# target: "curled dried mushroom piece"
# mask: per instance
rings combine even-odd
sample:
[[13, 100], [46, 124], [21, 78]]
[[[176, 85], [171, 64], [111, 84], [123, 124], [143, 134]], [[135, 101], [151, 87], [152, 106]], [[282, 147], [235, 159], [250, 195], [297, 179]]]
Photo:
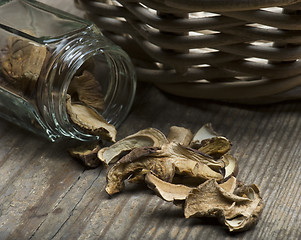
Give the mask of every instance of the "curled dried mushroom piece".
[[227, 179], [231, 177], [232, 176], [236, 176], [238, 172], [238, 165], [237, 161], [235, 157], [229, 154], [226, 154], [222, 156], [222, 159], [225, 164], [225, 169], [224, 179]]
[[150, 158], [150, 156], [157, 153], [161, 149], [152, 147], [148, 147], [144, 148], [137, 148], [132, 151], [126, 155], [112, 167], [109, 171], [107, 175], [107, 184], [105, 189], [108, 194], [112, 195], [121, 191], [124, 187], [124, 181], [129, 177], [134, 174], [142, 172], [145, 174], [150, 171], [162, 179], [169, 181], [173, 178], [174, 174], [174, 168], [170, 162], [163, 158], [156, 158], [154, 162], [154, 158]]
[[169, 133], [167, 137], [167, 140], [170, 142], [176, 142], [182, 145], [187, 146], [189, 145], [193, 137], [193, 135], [190, 129], [185, 128], [183, 127], [173, 126], [171, 127], [170, 128]]
[[224, 137], [217, 134], [213, 129], [211, 125], [212, 124], [205, 124], [200, 128], [194, 136], [190, 143], [190, 147], [197, 149], [200, 151], [217, 159], [219, 158], [229, 151], [230, 151], [232, 144], [228, 139]]
[[261, 197], [259, 195], [259, 190], [255, 185], [245, 186], [238, 192], [228, 192], [213, 179], [207, 181], [191, 191], [186, 199], [184, 209], [184, 214], [186, 218], [193, 217], [216, 217], [219, 221], [227, 226], [230, 231], [240, 231], [247, 230], [256, 223], [263, 206]]
[[128, 152], [136, 148], [145, 147], [159, 147], [165, 143], [167, 142], [167, 140], [165, 136], [162, 132], [157, 129], [153, 128], [148, 128], [137, 132], [137, 133], [130, 135], [125, 138], [120, 140], [114, 144], [109, 147], [106, 147], [102, 149], [98, 152], [98, 157], [103, 163], [107, 164], [115, 162], [118, 160], [119, 156], [126, 152]]
[[102, 140], [103, 139], [108, 141], [115, 142], [115, 140], [117, 132], [114, 126], [110, 124], [97, 112], [92, 108], [88, 106], [81, 103], [73, 103], [70, 96], [67, 96], [66, 104], [66, 108], [72, 122], [90, 134], [100, 136]]
[[18, 90], [22, 91], [24, 93], [32, 88], [38, 79], [41, 73], [43, 65], [47, 55], [47, 51], [46, 47], [21, 38], [22, 37], [12, 37], [8, 39], [7, 53], [2, 59], [2, 71], [7, 81]]
[[182, 184], [175, 184], [164, 181], [154, 175], [150, 172], [146, 174], [145, 179], [146, 182], [148, 187], [156, 192], [160, 197], [166, 201], [170, 202], [182, 200], [185, 200], [192, 189], [191, 187], [186, 186]]
[[167, 156], [169, 161], [175, 166], [176, 172], [177, 174], [182, 175], [203, 179], [204, 180], [213, 178], [219, 181], [223, 179], [223, 175], [220, 170], [224, 167], [224, 161], [216, 161], [206, 156], [199, 152], [198, 152], [174, 142], [172, 142], [162, 146], [161, 155], [163, 156]]
[[99, 82], [97, 81], [92, 73], [86, 70], [84, 70], [82, 74], [78, 76], [76, 76], [72, 79], [68, 89], [68, 94], [72, 95], [72, 99], [77, 99], [77, 100], [82, 102], [89, 106], [90, 106], [98, 110], [103, 110], [104, 106], [104, 99], [102, 93], [102, 88]]
[[68, 149], [69, 154], [76, 159], [80, 160], [86, 166], [92, 168], [98, 167], [101, 163], [97, 156], [98, 151], [101, 149], [101, 143], [97, 142], [95, 142], [89, 143], [82, 144], [79, 146]]

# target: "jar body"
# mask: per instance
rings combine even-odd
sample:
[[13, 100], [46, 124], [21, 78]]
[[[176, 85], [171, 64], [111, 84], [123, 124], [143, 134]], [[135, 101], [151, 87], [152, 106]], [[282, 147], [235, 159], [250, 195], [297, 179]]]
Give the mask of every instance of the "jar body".
[[[81, 140], [92, 140], [97, 138], [72, 123], [69, 118], [66, 109], [66, 100], [67, 94], [72, 94], [71, 87], [75, 78], [82, 78], [86, 81], [93, 79], [96, 85], [88, 88], [93, 91], [94, 101], [89, 100], [93, 108], [97, 111], [110, 123], [117, 126], [123, 121], [130, 109], [135, 95], [136, 80], [132, 64], [125, 52], [105, 38], [94, 24], [86, 20], [71, 15], [32, 0], [0, 0], [0, 112], [0, 116], [23, 127], [48, 138], [53, 141], [63, 137]], [[82, 75], [88, 75], [90, 79], [86, 80]]]

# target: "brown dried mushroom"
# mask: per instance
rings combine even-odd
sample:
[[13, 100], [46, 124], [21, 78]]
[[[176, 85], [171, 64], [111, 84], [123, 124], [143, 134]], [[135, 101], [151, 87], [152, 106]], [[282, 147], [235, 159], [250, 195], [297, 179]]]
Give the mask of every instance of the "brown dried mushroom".
[[217, 181], [213, 179], [207, 181], [191, 191], [186, 199], [184, 209], [184, 214], [186, 218], [193, 217], [216, 217], [219, 221], [227, 226], [230, 231], [241, 231], [246, 230], [256, 223], [263, 206], [261, 197], [259, 195], [259, 191], [256, 185], [244, 186], [240, 191], [228, 192], [216, 182]]
[[211, 124], [209, 123], [205, 124], [195, 133], [195, 134], [192, 140], [191, 141], [190, 145], [194, 145], [201, 144], [202, 141], [208, 139], [210, 139], [214, 137], [218, 136], [218, 135], [213, 129]]
[[204, 180], [213, 178], [219, 181], [223, 179], [223, 175], [221, 170], [225, 165], [223, 161], [216, 161], [199, 152], [183, 146], [176, 143], [172, 142], [162, 146], [161, 152], [162, 156], [168, 157], [169, 161], [172, 162], [176, 169], [176, 173], [180, 175], [184, 175], [192, 177], [204, 179]]
[[164, 181], [149, 172], [149, 173], [146, 174], [145, 179], [146, 182], [148, 187], [156, 192], [160, 197], [166, 201], [170, 202], [180, 200], [185, 200], [192, 188], [184, 185], [182, 184], [175, 184]]
[[133, 150], [118, 161], [109, 171], [107, 175], [107, 184], [105, 189], [108, 194], [112, 195], [121, 191], [124, 187], [124, 181], [133, 174], [138, 173], [142, 171], [145, 174], [150, 171], [162, 179], [170, 182], [174, 175], [174, 168], [170, 162], [163, 158], [150, 158], [151, 154], [156, 154], [159, 148], [149, 147], [144, 148], [137, 148]]
[[75, 76], [72, 80], [69, 86], [68, 90], [68, 94], [70, 94], [72, 98], [82, 102], [89, 106], [90, 106], [98, 110], [103, 110], [104, 106], [104, 99], [102, 93], [102, 88], [99, 82], [95, 79], [93, 74], [86, 70], [84, 70], [82, 74], [79, 76]]
[[72, 122], [83, 129], [88, 133], [99, 136], [104, 140], [109, 140], [107, 141], [115, 142], [115, 140], [117, 132], [114, 126], [110, 124], [99, 114], [92, 108], [88, 106], [81, 103], [72, 103], [71, 98], [70, 96], [67, 96], [66, 104], [66, 108]]
[[236, 177], [232, 176], [229, 179], [224, 182], [218, 185], [221, 187], [226, 191], [230, 193], [234, 193], [234, 192], [237, 187], [237, 182]]
[[238, 164], [236, 158], [229, 154], [226, 154], [222, 156], [222, 159], [225, 164], [225, 169], [224, 178], [225, 180], [232, 176], [236, 176], [238, 172]]
[[194, 136], [190, 143], [190, 147], [197, 149], [200, 151], [217, 159], [224, 155], [226, 153], [231, 149], [232, 143], [226, 138], [222, 136], [219, 136], [213, 129], [211, 125], [212, 124], [204, 124], [198, 131]]
[[167, 137], [167, 140], [170, 142], [175, 142], [185, 146], [188, 146], [190, 143], [193, 137], [193, 135], [190, 129], [187, 129], [183, 127], [173, 126], [171, 127], [170, 128], [169, 133]]
[[[184, 201], [187, 197], [190, 192], [195, 188], [193, 187], [189, 187], [184, 184], [176, 184], [164, 181], [154, 175], [150, 172], [148, 172], [145, 176], [145, 183], [146, 181], [148, 187], [156, 192], [158, 196], [159, 196], [166, 201], [170, 202], [175, 201]], [[226, 191], [232, 194], [237, 187], [237, 182], [235, 177], [231, 177], [226, 181], [218, 185], [221, 187]]]
[[85, 166], [92, 168], [98, 167], [101, 163], [97, 156], [98, 151], [101, 149], [101, 144], [98, 142], [89, 143], [91, 142], [84, 144], [83, 144], [77, 147], [75, 147], [68, 149], [69, 154], [76, 159], [80, 160]]
[[[163, 180], [171, 182], [175, 174], [187, 176], [203, 180], [211, 179], [213, 178], [219, 181], [223, 179], [223, 175], [218, 172], [224, 165], [223, 161], [215, 164], [213, 169], [205, 163], [200, 160], [202, 159], [194, 160], [193, 156], [199, 153], [192, 151], [185, 152], [186, 148], [182, 149], [182, 146], [173, 142], [171, 143], [165, 144], [160, 148], [156, 148], [156, 151], [148, 152], [147, 156], [143, 154], [141, 157], [141, 152], [147, 151], [153, 148], [136, 148], [126, 155], [111, 168], [107, 175], [107, 180], [108, 192], [110, 195], [118, 192], [124, 188], [122, 187], [113, 187], [113, 189], [118, 189], [112, 191], [112, 186], [123, 186], [123, 181], [133, 174], [134, 179], [144, 179], [144, 175], [150, 171]], [[178, 152], [177, 148], [181, 148], [184, 153]]]
[[47, 50], [45, 46], [38, 45], [32, 42], [23, 39], [19, 37], [12, 37], [8, 39], [8, 52], [6, 56], [2, 60], [2, 71], [5, 76], [6, 80], [16, 87], [24, 92], [28, 90], [35, 84], [39, 77], [47, 54]]
[[137, 132], [137, 133], [130, 135], [125, 138], [120, 140], [114, 144], [109, 147], [106, 147], [102, 149], [98, 152], [98, 157], [103, 163], [107, 164], [112, 163], [117, 161], [120, 155], [124, 153], [132, 150], [136, 148], [145, 147], [159, 147], [165, 143], [167, 142], [167, 140], [165, 136], [162, 132], [157, 129], [153, 128], [148, 128]]

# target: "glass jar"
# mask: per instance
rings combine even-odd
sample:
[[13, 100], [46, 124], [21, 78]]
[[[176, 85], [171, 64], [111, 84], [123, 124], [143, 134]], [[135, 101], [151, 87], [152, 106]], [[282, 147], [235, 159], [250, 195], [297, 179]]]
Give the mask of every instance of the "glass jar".
[[80, 140], [95, 140], [99, 137], [90, 134], [79, 127], [70, 120], [66, 107], [66, 99], [75, 78], [79, 78], [86, 74], [93, 80], [93, 86], [85, 86], [94, 92], [87, 95], [94, 97], [92, 107], [110, 123], [117, 127], [124, 120], [130, 109], [135, 95], [136, 82], [134, 70], [129, 58], [123, 50], [105, 38], [94, 24], [90, 22], [33, 0], [0, 0], [0, 116], [10, 121], [34, 132], [47, 137], [52, 141], [62, 138], [70, 138]]

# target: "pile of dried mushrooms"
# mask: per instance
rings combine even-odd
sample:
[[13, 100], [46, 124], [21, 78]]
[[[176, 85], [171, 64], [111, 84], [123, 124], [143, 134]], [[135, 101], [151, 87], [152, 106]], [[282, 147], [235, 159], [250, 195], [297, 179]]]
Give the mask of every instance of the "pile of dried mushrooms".
[[98, 149], [94, 147], [93, 156], [106, 165], [112, 165], [107, 174], [107, 183], [105, 190], [110, 196], [124, 190], [126, 180], [133, 183], [143, 182], [159, 196], [166, 201], [171, 202], [183, 208], [185, 218], [196, 217], [215, 217], [220, 222], [227, 227], [230, 232], [243, 231], [248, 229], [257, 223], [258, 218], [263, 206], [258, 187], [254, 184], [249, 186], [235, 179], [238, 172], [238, 162], [229, 152], [232, 144], [228, 139], [215, 133], [210, 124], [205, 124], [195, 135], [187, 128], [172, 126], [167, 137], [160, 131], [154, 128], [145, 129], [124, 138], [108, 147]]

